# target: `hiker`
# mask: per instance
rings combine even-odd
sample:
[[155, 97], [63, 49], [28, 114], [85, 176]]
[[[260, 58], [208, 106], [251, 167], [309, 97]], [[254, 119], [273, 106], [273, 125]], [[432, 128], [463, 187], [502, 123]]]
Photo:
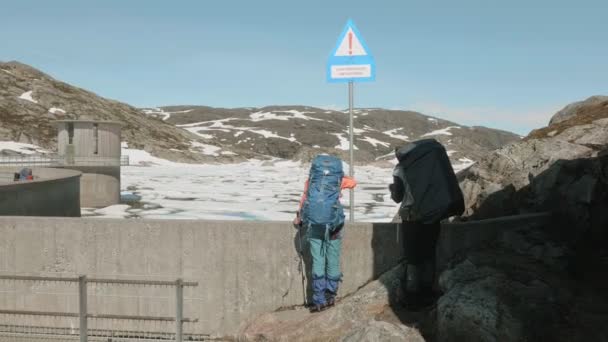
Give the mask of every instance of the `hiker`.
[[400, 203], [399, 214], [402, 220], [404, 251], [406, 262], [406, 269], [405, 276], [402, 282], [402, 298], [406, 307], [413, 310], [432, 304], [435, 298], [433, 289], [435, 277], [435, 264], [436, 248], [441, 227], [440, 221], [451, 216], [460, 215], [464, 212], [464, 199], [454, 172], [445, 149], [440, 143], [433, 139], [423, 139], [394, 150], [398, 161], [393, 172], [393, 184], [389, 185], [391, 197], [395, 202]]
[[25, 180], [29, 180], [29, 181], [33, 180], [33, 176], [32, 171], [30, 168], [24, 168], [20, 171], [19, 176], [20, 174], [19, 180], [23, 181]]
[[20, 180], [20, 173], [14, 173], [14, 181], [17, 182]]
[[306, 181], [303, 195], [293, 223], [301, 228], [306, 227], [312, 262], [312, 286], [313, 294], [312, 299], [311, 312], [319, 312], [335, 304], [335, 300], [342, 277], [340, 269], [340, 258], [344, 225], [344, 212], [340, 200], [342, 189], [353, 189], [356, 185], [356, 181], [352, 178], [344, 176], [341, 159], [327, 155], [318, 155], [312, 161], [308, 179]]

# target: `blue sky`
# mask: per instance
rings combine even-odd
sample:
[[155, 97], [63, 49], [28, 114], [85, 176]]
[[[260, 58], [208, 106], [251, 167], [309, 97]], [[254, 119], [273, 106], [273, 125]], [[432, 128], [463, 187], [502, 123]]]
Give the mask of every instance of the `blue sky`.
[[545, 125], [552, 114], [568, 103], [597, 94], [608, 94], [608, 19], [608, 3], [604, 0], [565, 1], [561, 0], [509, 1], [476, 0], [446, 1], [271, 0], [207, 1], [106, 0], [101, 1], [55, 0], [0, 0], [0, 61], [17, 60], [34, 66], [61, 80], [136, 106], [191, 104], [227, 107], [260, 106], [276, 104], [299, 104], [335, 108], [347, 108], [347, 85], [325, 82], [325, 63], [347, 19], [353, 18], [377, 61], [377, 82], [355, 85], [355, 105], [359, 107], [379, 107], [417, 110], [468, 125], [485, 125], [525, 134], [531, 129]]

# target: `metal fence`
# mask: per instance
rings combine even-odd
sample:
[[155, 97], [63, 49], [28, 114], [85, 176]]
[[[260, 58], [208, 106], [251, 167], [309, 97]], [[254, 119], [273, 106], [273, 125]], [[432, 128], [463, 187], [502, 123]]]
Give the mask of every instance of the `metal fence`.
[[[41, 295], [53, 294], [59, 297], [74, 298], [76, 302], [72, 307], [78, 307], [74, 312], [63, 312], [20, 310], [7, 310], [0, 308], [0, 341], [15, 342], [54, 341], [78, 341], [82, 342], [93, 341], [116, 342], [149, 341], [204, 341], [209, 339], [209, 335], [184, 331], [184, 325], [195, 323], [198, 319], [184, 317], [184, 288], [199, 286], [197, 282], [186, 282], [181, 279], [173, 281], [125, 280], [89, 278], [83, 275], [77, 278], [0, 275], [0, 281], [30, 285], [44, 283], [46, 286], [37, 286], [38, 290], [42, 288], [47, 290], [39, 291]], [[99, 312], [99, 308], [105, 308], [107, 303], [103, 303], [105, 289], [96, 288], [109, 286], [134, 288], [136, 295], [143, 299], [149, 298], [140, 294], [141, 287], [164, 289], [173, 288], [174, 316], [151, 316], [110, 314]], [[94, 299], [97, 310], [90, 310], [89, 299]], [[25, 286], [20, 287], [28, 292], [35, 292]], [[46, 305], [50, 302], [46, 297]]]
[[0, 166], [50, 166], [48, 167], [57, 166], [125, 166], [129, 166], [129, 156], [127, 155], [120, 156], [120, 158], [112, 157], [70, 157], [54, 155], [36, 155], [32, 156], [0, 156]]

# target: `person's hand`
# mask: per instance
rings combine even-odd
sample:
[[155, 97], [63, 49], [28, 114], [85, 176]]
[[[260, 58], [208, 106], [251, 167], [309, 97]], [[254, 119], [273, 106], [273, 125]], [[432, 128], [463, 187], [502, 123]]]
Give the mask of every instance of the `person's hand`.
[[389, 184], [388, 189], [389, 187], [389, 190], [391, 193], [394, 192], [394, 184]]
[[301, 219], [300, 218], [298, 214], [294, 219], [293, 221], [293, 225], [297, 227], [299, 227], [302, 223]]

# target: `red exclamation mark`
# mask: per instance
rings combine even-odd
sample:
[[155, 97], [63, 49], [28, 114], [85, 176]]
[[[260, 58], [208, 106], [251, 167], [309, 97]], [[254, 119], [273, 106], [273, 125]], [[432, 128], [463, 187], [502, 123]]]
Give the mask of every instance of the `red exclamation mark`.
[[349, 55], [352, 55], [352, 38], [353, 34], [351, 30], [348, 35], [349, 35]]

